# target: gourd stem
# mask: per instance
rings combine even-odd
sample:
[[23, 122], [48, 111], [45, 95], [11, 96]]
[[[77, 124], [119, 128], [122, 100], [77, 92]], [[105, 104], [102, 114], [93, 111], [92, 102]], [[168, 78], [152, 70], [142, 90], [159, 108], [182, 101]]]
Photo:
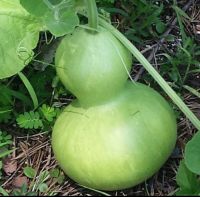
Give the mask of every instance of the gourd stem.
[[200, 121], [195, 115], [187, 106], [175, 92], [162, 77], [154, 68], [148, 61], [134, 45], [120, 32], [113, 26], [101, 18], [99, 18], [99, 22], [101, 26], [102, 26], [111, 32], [123, 43], [126, 48], [130, 50], [130, 51], [136, 58], [144, 67], [155, 80], [168, 95], [179, 108], [193, 124], [199, 131], [200, 129]]
[[89, 27], [92, 29], [97, 30], [98, 26], [98, 12], [96, 4], [96, 1], [94, 0], [85, 0], [86, 4], [87, 4], [88, 12], [88, 19]]

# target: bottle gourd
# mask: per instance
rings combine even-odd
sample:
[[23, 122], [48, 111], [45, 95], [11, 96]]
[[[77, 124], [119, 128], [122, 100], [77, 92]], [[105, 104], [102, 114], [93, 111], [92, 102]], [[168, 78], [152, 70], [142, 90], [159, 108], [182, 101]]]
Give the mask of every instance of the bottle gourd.
[[76, 28], [73, 34], [64, 37], [57, 51], [55, 60], [57, 73], [61, 81], [64, 85], [76, 98], [72, 103], [68, 105], [59, 117], [55, 124], [52, 135], [52, 145], [55, 156], [62, 169], [72, 179], [80, 184], [90, 188], [108, 191], [130, 188], [146, 180], [159, 170], [169, 157], [176, 143], [177, 131], [176, 119], [173, 111], [167, 102], [161, 95], [151, 88], [145, 85], [138, 83], [133, 83], [128, 80], [128, 72], [130, 71], [132, 63], [132, 57], [129, 51], [109, 32], [100, 26], [99, 31], [95, 33], [82, 28]]

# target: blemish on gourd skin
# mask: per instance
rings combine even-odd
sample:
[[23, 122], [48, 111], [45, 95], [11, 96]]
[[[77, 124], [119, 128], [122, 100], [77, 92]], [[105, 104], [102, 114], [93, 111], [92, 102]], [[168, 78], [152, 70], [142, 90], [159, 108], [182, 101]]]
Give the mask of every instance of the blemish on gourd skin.
[[134, 116], [138, 114], [140, 111], [141, 110], [139, 110], [131, 114], [130, 115], [130, 116]]
[[86, 115], [86, 114], [78, 112], [65, 110], [64, 112], [68, 113], [72, 113], [77, 114], [83, 116], [87, 118], [88, 118], [90, 117]]

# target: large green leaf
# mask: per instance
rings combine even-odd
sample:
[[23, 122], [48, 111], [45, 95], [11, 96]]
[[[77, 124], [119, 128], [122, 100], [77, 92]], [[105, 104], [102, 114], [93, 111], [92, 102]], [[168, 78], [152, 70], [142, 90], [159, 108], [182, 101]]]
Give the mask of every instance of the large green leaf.
[[20, 6], [19, 0], [0, 0], [0, 40], [1, 38], [0, 45], [0, 79], [12, 76], [20, 71], [29, 63], [32, 58], [34, 54], [32, 49], [36, 48], [39, 37], [39, 32], [41, 27], [38, 21], [28, 13], [25, 9]]
[[44, 14], [45, 13], [49, 11], [49, 9], [47, 5], [45, 4], [43, 0], [20, 0], [21, 5], [30, 13], [34, 15], [40, 17], [38, 16], [43, 16]]
[[200, 191], [200, 183], [197, 177], [197, 175], [190, 171], [186, 166], [184, 161], [181, 161], [176, 177], [176, 179], [177, 183], [180, 187], [179, 191], [175, 194], [179, 196], [182, 195], [194, 195], [199, 193]]
[[58, 37], [67, 34], [72, 33], [74, 29], [79, 23], [79, 19], [77, 14], [77, 10], [80, 5], [81, 4], [74, 0], [24, 0], [20, 0], [21, 5], [25, 8], [28, 12], [36, 17], [40, 17], [43, 22], [45, 29], [49, 31], [54, 35]]
[[200, 130], [192, 139], [192, 140], [187, 143], [185, 150], [185, 161], [188, 168], [189, 169], [194, 173], [198, 174], [199, 176], [200, 174]]

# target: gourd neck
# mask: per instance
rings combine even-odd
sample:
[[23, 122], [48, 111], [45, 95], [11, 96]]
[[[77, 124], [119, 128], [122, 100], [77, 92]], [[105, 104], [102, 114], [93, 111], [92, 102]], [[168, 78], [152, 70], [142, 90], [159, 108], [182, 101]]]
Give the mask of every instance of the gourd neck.
[[104, 105], [108, 103], [110, 103], [116, 100], [116, 98], [118, 98], [122, 93], [125, 88], [126, 85], [128, 81], [128, 79], [126, 83], [122, 85], [121, 89], [119, 89], [115, 92], [112, 92], [112, 94], [110, 94], [107, 92], [102, 93], [102, 94], [89, 96], [88, 94], [88, 97], [81, 97], [77, 98], [78, 102], [79, 103], [81, 107], [85, 108], [89, 108], [95, 106], [99, 106]]

